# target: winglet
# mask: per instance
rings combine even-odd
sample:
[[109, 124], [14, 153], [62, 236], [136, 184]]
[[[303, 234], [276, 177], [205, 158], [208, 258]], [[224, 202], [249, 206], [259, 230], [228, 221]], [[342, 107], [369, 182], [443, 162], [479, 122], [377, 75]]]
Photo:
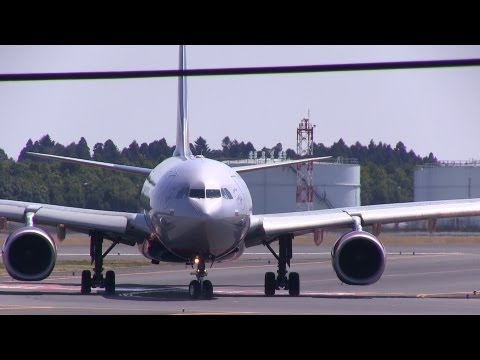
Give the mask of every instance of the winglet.
[[[178, 100], [177, 123], [177, 128], [176, 147], [172, 156], [186, 158], [192, 156], [189, 143], [188, 124], [187, 87], [187, 81], [185, 76], [179, 76], [178, 81]], [[180, 45], [179, 50], [179, 70], [186, 70], [186, 45]]]

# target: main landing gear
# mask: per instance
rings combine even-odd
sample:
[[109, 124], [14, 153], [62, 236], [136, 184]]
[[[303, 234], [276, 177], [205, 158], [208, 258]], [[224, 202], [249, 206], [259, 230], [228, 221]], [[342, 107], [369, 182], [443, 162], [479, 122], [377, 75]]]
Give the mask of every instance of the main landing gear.
[[213, 296], [213, 286], [211, 281], [203, 279], [207, 276], [207, 273], [205, 263], [202, 258], [196, 257], [193, 262], [197, 265], [196, 271], [191, 273], [191, 274], [196, 276], [197, 280], [192, 280], [189, 285], [189, 293], [192, 299], [197, 299], [201, 296], [206, 299], [211, 299]]
[[85, 270], [82, 272], [81, 283], [81, 294], [88, 294], [91, 292], [91, 288], [104, 288], [107, 294], [115, 294], [115, 275], [114, 271], [107, 271], [104, 278], [103, 273], [103, 260], [105, 257], [113, 248], [117, 243], [115, 242], [107, 249], [105, 253], [102, 253], [103, 234], [96, 232], [92, 232], [90, 235], [91, 239], [90, 246], [90, 250], [91, 262], [94, 266], [93, 271], [94, 273], [92, 278], [90, 270]]
[[275, 295], [275, 290], [279, 290], [282, 288], [289, 291], [289, 295], [294, 296], [298, 296], [300, 293], [300, 280], [298, 272], [292, 272], [291, 271], [287, 279], [287, 264], [290, 268], [290, 261], [292, 257], [292, 245], [293, 235], [287, 234], [279, 237], [279, 252], [278, 256], [268, 243], [264, 243], [278, 261], [277, 279], [272, 271], [265, 274], [265, 296], [271, 296]]

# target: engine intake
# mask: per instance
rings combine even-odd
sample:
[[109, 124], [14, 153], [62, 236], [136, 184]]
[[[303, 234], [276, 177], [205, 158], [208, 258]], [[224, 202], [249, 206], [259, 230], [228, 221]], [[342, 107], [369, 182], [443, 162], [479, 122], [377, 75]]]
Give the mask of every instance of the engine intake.
[[48, 277], [52, 271], [55, 265], [57, 251], [55, 242], [48, 233], [41, 229], [33, 226], [26, 226], [18, 229], [11, 233], [6, 240], [3, 247], [2, 257], [7, 271], [11, 277], [17, 280], [28, 281], [37, 281], [42, 280]]
[[361, 231], [352, 231], [341, 236], [337, 241], [332, 249], [332, 265], [339, 279], [344, 283], [351, 285], [369, 285], [379, 280], [383, 273], [385, 266], [386, 253], [384, 247], [378, 239], [373, 235], [367, 232]]

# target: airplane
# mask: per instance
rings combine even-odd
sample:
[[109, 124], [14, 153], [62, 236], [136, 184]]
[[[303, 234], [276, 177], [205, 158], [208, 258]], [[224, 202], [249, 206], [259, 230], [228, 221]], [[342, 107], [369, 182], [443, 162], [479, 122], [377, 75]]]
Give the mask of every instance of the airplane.
[[[266, 271], [264, 279], [264, 292], [266, 296], [274, 296], [277, 290], [284, 289], [292, 296], [300, 296], [300, 277], [298, 273], [289, 271], [293, 254], [292, 247], [295, 236], [313, 232], [317, 238], [328, 228], [345, 228], [346, 232], [337, 240], [331, 250], [332, 266], [341, 282], [351, 285], [369, 285], [379, 280], [384, 272], [387, 252], [378, 237], [382, 224], [421, 220], [428, 220], [429, 230], [433, 231], [438, 218], [473, 216], [480, 216], [480, 199], [474, 199], [402, 203], [271, 214], [252, 214], [252, 196], [240, 175], [245, 172], [258, 171], [268, 168], [322, 160], [326, 157], [291, 160], [279, 163], [249, 165], [232, 168], [222, 162], [191, 154], [189, 136], [186, 75], [179, 75], [176, 146], [172, 156], [159, 164], [153, 169], [29, 152], [32, 157], [61, 161], [123, 172], [146, 177], [141, 193], [142, 212], [134, 213], [78, 208], [0, 199], [0, 229], [4, 229], [8, 221], [25, 224], [8, 235], [2, 249], [3, 262], [9, 275], [18, 281], [41, 281], [51, 274], [56, 263], [57, 247], [53, 237], [40, 225], [48, 225], [57, 227], [57, 240], [65, 240], [67, 229], [78, 231], [89, 235], [93, 272], [84, 269], [81, 276], [81, 294], [90, 294], [92, 288], [103, 288], [106, 294], [115, 294], [115, 272], [110, 270], [103, 274], [103, 259], [118, 244], [137, 246], [141, 254], [153, 263], [168, 262], [186, 263], [194, 267], [194, 277], [187, 289], [193, 299], [210, 299], [214, 296], [213, 285], [207, 278], [206, 264], [238, 259], [246, 248], [261, 245], [266, 246], [278, 262], [277, 274]], [[186, 70], [186, 46], [179, 47], [179, 71]], [[111, 241], [111, 245], [103, 252], [103, 240]], [[278, 255], [270, 245], [277, 241], [279, 248]], [[364, 226], [372, 226], [372, 233], [363, 230]]]

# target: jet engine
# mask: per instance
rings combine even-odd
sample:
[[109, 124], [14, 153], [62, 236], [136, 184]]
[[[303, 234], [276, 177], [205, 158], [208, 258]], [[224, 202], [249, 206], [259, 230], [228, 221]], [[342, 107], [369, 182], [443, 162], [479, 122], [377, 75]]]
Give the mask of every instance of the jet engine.
[[373, 235], [367, 232], [361, 231], [351, 231], [341, 236], [337, 241], [332, 249], [332, 265], [338, 277], [343, 283], [351, 285], [369, 285], [378, 281], [384, 271], [386, 260], [386, 254], [385, 249], [381, 242]]
[[33, 226], [28, 226], [17, 229], [9, 235], [4, 244], [2, 253], [3, 261], [7, 271], [11, 277], [17, 280], [28, 281], [37, 281], [42, 280], [48, 277], [52, 271], [55, 265], [57, 251], [55, 242], [48, 233], [41, 229]]

